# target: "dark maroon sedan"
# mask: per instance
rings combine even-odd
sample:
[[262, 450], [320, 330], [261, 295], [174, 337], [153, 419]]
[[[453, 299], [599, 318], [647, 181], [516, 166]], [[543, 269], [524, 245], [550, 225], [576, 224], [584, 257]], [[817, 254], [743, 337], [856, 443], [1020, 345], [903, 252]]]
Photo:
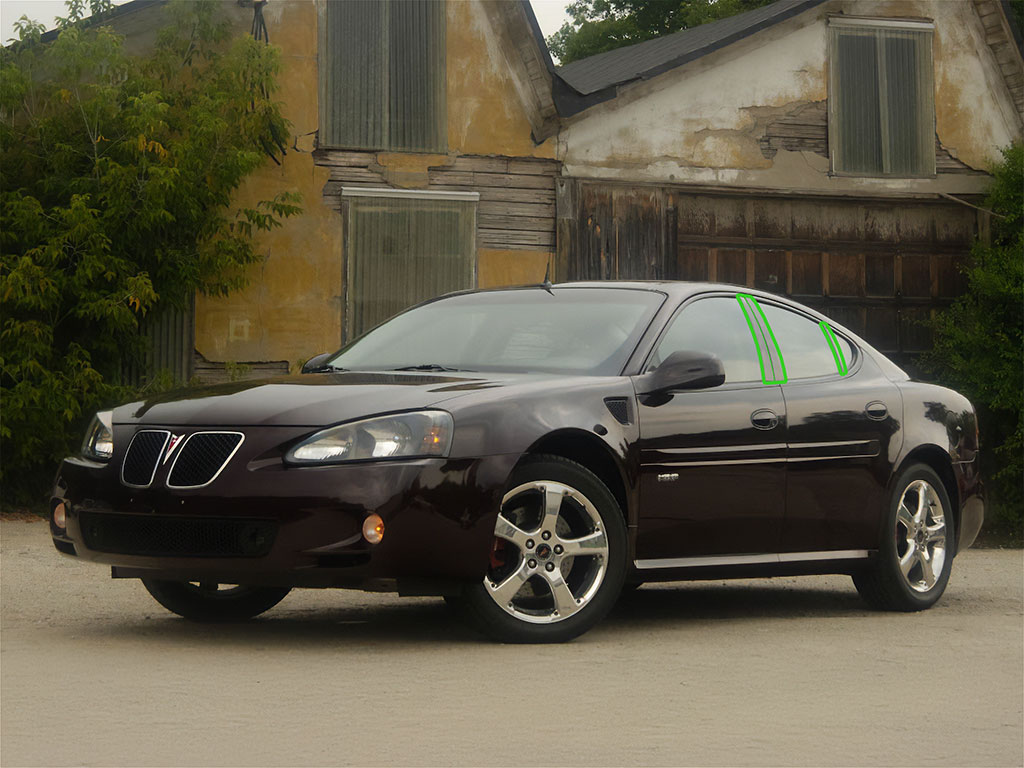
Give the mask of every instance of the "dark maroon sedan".
[[956, 552], [972, 544], [983, 520], [976, 420], [972, 404], [954, 391], [915, 381], [858, 337], [815, 311], [774, 295], [700, 283], [583, 283], [455, 294], [419, 305], [369, 332], [337, 353], [313, 358], [299, 376], [178, 392], [96, 414], [79, 455], [63, 461], [53, 494], [51, 530], [57, 549], [69, 556], [111, 565], [115, 578], [139, 578], [161, 605], [189, 619], [245, 619], [273, 607], [292, 587], [336, 587], [446, 596], [494, 638], [517, 642], [563, 641], [587, 631], [608, 612], [624, 587], [651, 581], [846, 572], [869, 604], [886, 610], [926, 609], [942, 596]]

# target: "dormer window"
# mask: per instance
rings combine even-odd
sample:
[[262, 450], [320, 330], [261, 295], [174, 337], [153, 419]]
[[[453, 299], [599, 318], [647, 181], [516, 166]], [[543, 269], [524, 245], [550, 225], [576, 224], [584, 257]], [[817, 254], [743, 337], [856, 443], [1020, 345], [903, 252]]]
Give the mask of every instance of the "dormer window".
[[829, 144], [833, 172], [844, 175], [893, 177], [927, 177], [935, 174], [935, 126], [932, 43], [934, 24], [929, 21], [832, 17], [829, 21]]

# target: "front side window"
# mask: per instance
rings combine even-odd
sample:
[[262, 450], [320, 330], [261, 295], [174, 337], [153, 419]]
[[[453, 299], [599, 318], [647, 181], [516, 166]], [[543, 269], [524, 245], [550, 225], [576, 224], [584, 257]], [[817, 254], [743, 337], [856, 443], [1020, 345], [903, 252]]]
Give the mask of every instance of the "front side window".
[[325, 11], [325, 33], [321, 38], [320, 65], [320, 127], [318, 139], [319, 146], [430, 152], [447, 151], [446, 108], [446, 17], [444, 0], [327, 0]]
[[683, 350], [712, 353], [722, 360], [725, 369], [726, 383], [745, 382], [762, 382], [762, 375], [758, 347], [737, 301], [732, 297], [712, 297], [699, 300], [685, 307], [673, 320], [661, 340], [648, 366], [648, 370], [653, 370], [674, 352]]
[[351, 339], [412, 305], [445, 293], [472, 288], [475, 283], [475, 263], [476, 193], [406, 193], [396, 190], [347, 189], [343, 191], [347, 296], [344, 328], [347, 339]]
[[828, 323], [820, 323], [796, 313], [762, 301], [757, 302], [775, 340], [779, 354], [784, 361], [786, 375], [789, 380], [840, 374], [846, 376], [854, 357], [853, 347], [846, 339], [836, 334]]
[[829, 24], [829, 65], [830, 69], [829, 130], [830, 151], [834, 172], [853, 175], [910, 177], [929, 176], [935, 174], [935, 138], [932, 42], [934, 26], [931, 22], [848, 18], [831, 18]]

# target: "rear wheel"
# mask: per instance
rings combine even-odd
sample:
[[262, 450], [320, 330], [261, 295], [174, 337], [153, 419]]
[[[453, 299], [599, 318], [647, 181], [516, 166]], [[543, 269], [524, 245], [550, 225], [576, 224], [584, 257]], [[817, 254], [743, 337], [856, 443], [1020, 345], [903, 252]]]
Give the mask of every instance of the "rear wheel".
[[944, 485], [936, 473], [928, 465], [918, 464], [910, 467], [898, 477], [888, 511], [882, 540], [877, 557], [865, 570], [854, 575], [854, 582], [861, 596], [874, 608], [893, 611], [916, 611], [928, 608], [940, 598], [948, 582], [952, 563], [954, 535], [952, 510]]
[[563, 642], [584, 633], [608, 613], [622, 589], [626, 562], [626, 529], [622, 513], [608, 488], [588, 469], [560, 457], [538, 456], [521, 465], [513, 474], [497, 520], [490, 567], [482, 582], [467, 589], [461, 602], [473, 621], [484, 632], [499, 641], [521, 643]]
[[204, 622], [237, 621], [251, 618], [268, 610], [277, 604], [289, 593], [290, 589], [285, 587], [258, 587], [222, 584], [210, 582], [183, 582], [142, 579], [142, 583], [150, 594], [166, 609], [187, 619]]

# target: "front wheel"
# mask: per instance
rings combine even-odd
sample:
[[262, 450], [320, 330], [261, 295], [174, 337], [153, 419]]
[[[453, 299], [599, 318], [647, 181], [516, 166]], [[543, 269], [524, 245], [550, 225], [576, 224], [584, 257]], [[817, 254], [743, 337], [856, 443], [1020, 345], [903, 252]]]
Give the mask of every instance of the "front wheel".
[[853, 577], [858, 592], [872, 607], [892, 611], [916, 611], [928, 608], [940, 598], [948, 582], [953, 559], [954, 525], [951, 506], [944, 485], [936, 473], [927, 465], [915, 464], [901, 474], [894, 487], [877, 556], [871, 564]]
[[461, 602], [473, 621], [483, 632], [500, 641], [518, 643], [564, 642], [584, 633], [602, 619], [612, 607], [621, 590], [625, 574], [627, 541], [625, 522], [618, 505], [608, 488], [591, 472], [577, 463], [556, 456], [538, 456], [525, 462], [514, 471], [496, 522], [490, 567], [483, 581], [467, 589]]
[[143, 586], [163, 607], [176, 614], [190, 620], [203, 622], [238, 621], [254, 617], [268, 610], [280, 602], [291, 590], [286, 587], [255, 587], [202, 582], [184, 582], [142, 579]]

